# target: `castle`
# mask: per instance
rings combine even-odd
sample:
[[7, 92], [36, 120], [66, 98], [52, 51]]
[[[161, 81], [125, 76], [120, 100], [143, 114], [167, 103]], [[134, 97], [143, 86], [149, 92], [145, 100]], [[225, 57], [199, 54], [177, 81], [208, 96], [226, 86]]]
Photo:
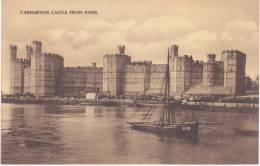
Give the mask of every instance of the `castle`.
[[[118, 53], [110, 55], [103, 55], [103, 67], [97, 67], [94, 62], [92, 66], [82, 67], [64, 67], [64, 60], [62, 56], [56, 54], [46, 53], [42, 53], [42, 42], [33, 40], [32, 45], [26, 45], [27, 59], [21, 59], [17, 58], [17, 46], [13, 45], [10, 46], [11, 78], [10, 90], [12, 94], [23, 93], [30, 93], [36, 96], [68, 96], [81, 97], [90, 92], [102, 92], [113, 96], [124, 95], [157, 95], [163, 93], [163, 86], [166, 67], [166, 64], [152, 64], [152, 61], [131, 61], [131, 57], [125, 54], [125, 46], [118, 46]], [[245, 54], [237, 50], [226, 50], [221, 52], [221, 61], [216, 61], [216, 54], [207, 54], [207, 62], [193, 60], [192, 56], [182, 56], [178, 54], [178, 45], [173, 45], [169, 48], [170, 60], [169, 58], [170, 72], [170, 76], [171, 94], [192, 94], [201, 95], [206, 94], [229, 95], [243, 94], [245, 89], [244, 87], [246, 58]]]
[[17, 46], [13, 45], [10, 46], [10, 90], [11, 94], [29, 93], [38, 96], [84, 96], [86, 92], [91, 92], [102, 91], [103, 72], [101, 67], [96, 67], [95, 63], [92, 64], [92, 66], [82, 67], [64, 67], [64, 58], [60, 55], [49, 53], [42, 53], [42, 41], [33, 41], [31, 45], [26, 45], [26, 49], [27, 59], [21, 59], [17, 58]]
[[[170, 71], [170, 76], [171, 94], [185, 94], [202, 95], [206, 94], [227, 95], [243, 94], [245, 89], [244, 87], [246, 58], [245, 54], [237, 50], [230, 50], [222, 51], [221, 60], [216, 62], [216, 54], [207, 54], [207, 62], [199, 61], [194, 61], [192, 57], [187, 55], [181, 56], [178, 53], [178, 45], [172, 45], [169, 50], [170, 57], [169, 61]], [[131, 57], [125, 54], [125, 46], [118, 46], [119, 52], [120, 53], [112, 55], [105, 55], [103, 58], [103, 91], [115, 95], [141, 95], [145, 94], [150, 95], [155, 95], [163, 92], [163, 83], [165, 75], [166, 64], [152, 64], [152, 61], [135, 61], [131, 62]]]

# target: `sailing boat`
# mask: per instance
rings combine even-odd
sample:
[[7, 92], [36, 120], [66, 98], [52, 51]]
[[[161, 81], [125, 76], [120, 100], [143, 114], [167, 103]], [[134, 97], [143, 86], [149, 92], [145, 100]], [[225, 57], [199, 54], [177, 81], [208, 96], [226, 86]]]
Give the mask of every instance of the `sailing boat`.
[[141, 122], [128, 122], [130, 125], [132, 129], [140, 130], [143, 131], [152, 132], [156, 134], [163, 135], [172, 136], [182, 138], [186, 138], [191, 139], [196, 138], [197, 135], [199, 130], [199, 123], [197, 120], [193, 120], [182, 122], [177, 122], [176, 119], [174, 110], [170, 105], [170, 78], [169, 57], [169, 50], [168, 48], [167, 65], [165, 75], [164, 97], [164, 101], [163, 106], [161, 110], [159, 120], [150, 122], [151, 121]]

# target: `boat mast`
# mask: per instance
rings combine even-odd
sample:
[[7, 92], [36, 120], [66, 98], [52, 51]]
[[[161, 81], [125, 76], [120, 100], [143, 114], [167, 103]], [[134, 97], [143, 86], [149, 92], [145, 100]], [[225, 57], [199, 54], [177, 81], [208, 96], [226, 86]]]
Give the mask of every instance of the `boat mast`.
[[171, 124], [175, 122], [175, 116], [173, 111], [169, 109], [170, 99], [170, 69], [169, 64], [170, 52], [168, 47], [168, 49], [167, 62], [165, 74], [165, 79], [164, 96], [164, 104], [163, 108], [161, 112], [160, 120], [159, 125], [160, 123], [163, 127], [166, 124]]

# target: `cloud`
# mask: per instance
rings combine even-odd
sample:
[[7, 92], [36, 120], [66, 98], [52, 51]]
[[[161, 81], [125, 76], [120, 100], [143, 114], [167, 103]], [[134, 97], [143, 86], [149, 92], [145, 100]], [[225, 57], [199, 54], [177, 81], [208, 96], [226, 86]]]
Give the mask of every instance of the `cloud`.
[[149, 19], [141, 23], [137, 24], [129, 33], [128, 38], [127, 36], [128, 41], [134, 42], [137, 41], [143, 41], [145, 42], [150, 41], [154, 41], [165, 40], [175, 38], [195, 29], [195, 25], [189, 20], [181, 17], [178, 18], [166, 16], [161, 16], [163, 17], [158, 17]]
[[[22, 28], [23, 33], [17, 30], [21, 25], [12, 28], [11, 37], [3, 32], [3, 38], [7, 45], [13, 43], [9, 38], [15, 38], [20, 52], [27, 42], [35, 39], [43, 41], [43, 52], [54, 52], [64, 56], [66, 66], [86, 66], [93, 62], [97, 62], [98, 65], [102, 65], [103, 55], [117, 52], [117, 45], [125, 44], [126, 48], [126, 53], [130, 55], [135, 60], [151, 60], [155, 63], [165, 63], [165, 57], [167, 54], [167, 47], [171, 44], [178, 44], [180, 54], [193, 55], [194, 59], [206, 59], [206, 53], [216, 53], [218, 59], [221, 50], [233, 48], [241, 50], [247, 54], [247, 72], [252, 73], [256, 73], [254, 68], [258, 65], [258, 36], [258, 25], [253, 21], [245, 21], [239, 20], [231, 21], [219, 31], [211, 30], [205, 26], [201, 26], [196, 22], [190, 19], [181, 17], [159, 16], [141, 20], [127, 19], [113, 22], [108, 20], [100, 19], [74, 21], [72, 26], [49, 26], [52, 24], [45, 25], [33, 25]], [[2, 70], [6, 71], [8, 56], [5, 56]], [[8, 47], [4, 46], [4, 54], [8, 55]]]
[[217, 42], [218, 38], [216, 33], [209, 32], [205, 30], [198, 30], [200, 31], [193, 32], [186, 35], [177, 39], [178, 43], [180, 43], [180, 44], [193, 49], [201, 49], [203, 46], [203, 49], [208, 49], [212, 44]]
[[103, 19], [98, 19], [96, 20], [80, 21], [78, 22], [77, 26], [84, 29], [85, 30], [89, 32], [104, 33], [111, 30], [114, 26], [113, 24], [107, 22]]
[[229, 22], [222, 33], [220, 39], [226, 42], [243, 42], [247, 41], [248, 37], [249, 37], [256, 32], [258, 32], [258, 28], [257, 24], [253, 21], [247, 21], [237, 20], [235, 21]]
[[247, 74], [254, 78], [256, 75], [258, 71], [259, 64], [258, 63], [259, 56], [258, 49], [258, 27], [256, 23], [256, 22], [248, 20], [248, 21], [237, 20], [228, 23], [224, 30], [220, 35], [220, 41], [224, 47], [223, 49], [238, 49], [247, 54], [247, 58], [246, 71]]

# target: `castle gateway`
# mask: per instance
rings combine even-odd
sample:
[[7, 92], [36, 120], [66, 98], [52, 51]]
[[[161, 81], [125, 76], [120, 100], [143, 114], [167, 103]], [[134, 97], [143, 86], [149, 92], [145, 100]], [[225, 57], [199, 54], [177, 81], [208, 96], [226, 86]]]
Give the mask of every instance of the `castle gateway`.
[[[103, 67], [97, 67], [94, 62], [92, 66], [76, 67], [64, 67], [64, 60], [62, 56], [50, 53], [42, 53], [42, 43], [39, 41], [33, 41], [31, 45], [26, 45], [27, 59], [21, 59], [17, 58], [17, 46], [13, 45], [10, 46], [10, 67], [11, 71], [10, 80], [10, 94], [30, 93], [36, 96], [54, 96], [83, 97], [86, 93], [93, 92], [101, 92], [115, 96], [120, 95], [157, 95], [163, 92], [163, 88], [166, 64], [154, 64], [150, 61], [131, 61], [131, 57], [125, 54], [125, 46], [118, 46], [118, 53], [111, 55], [105, 55], [103, 58]], [[226, 95], [243, 94], [245, 89], [244, 87], [246, 58], [245, 54], [237, 50], [227, 50], [222, 52], [220, 61], [215, 60], [216, 54], [207, 54], [207, 62], [199, 61], [194, 61], [192, 57], [186, 55], [182, 56], [178, 54], [178, 46], [174, 45], [169, 48], [170, 60], [171, 94], [213, 94]]]

